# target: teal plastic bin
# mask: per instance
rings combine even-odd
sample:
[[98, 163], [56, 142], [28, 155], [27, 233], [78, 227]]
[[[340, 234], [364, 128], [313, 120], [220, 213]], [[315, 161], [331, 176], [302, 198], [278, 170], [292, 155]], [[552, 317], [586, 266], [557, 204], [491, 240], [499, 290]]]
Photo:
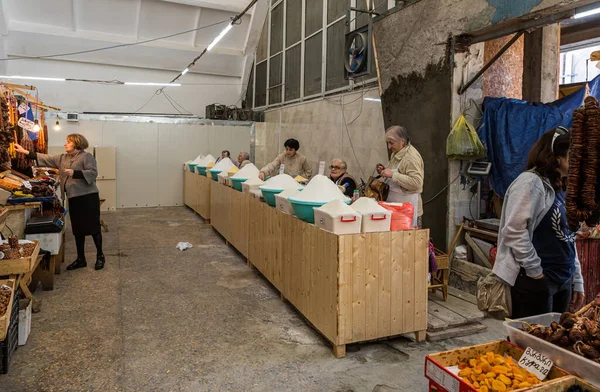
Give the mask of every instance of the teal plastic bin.
[[278, 189], [258, 188], [261, 190], [263, 197], [269, 206], [275, 207], [276, 206], [276, 202], [275, 195], [280, 193], [283, 192], [283, 189]]
[[[314, 209], [323, 206], [329, 202], [315, 202], [299, 200], [292, 198], [288, 198], [291, 204], [295, 214], [298, 218], [306, 222], [311, 223], [315, 223], [314, 214]], [[343, 203], [350, 204], [350, 200], [345, 200]]]
[[210, 173], [212, 178], [214, 181], [218, 181], [218, 175], [223, 171], [221, 170], [216, 171], [210, 170], [209, 170]]
[[197, 164], [192, 163], [188, 163], [188, 167], [190, 171], [190, 172], [194, 173], [194, 170], [197, 165]]
[[246, 180], [247, 182], [247, 178], [230, 178], [234, 189], [241, 192], [242, 190], [242, 185]]
[[202, 166], [198, 165], [197, 167], [196, 165], [196, 172], [201, 175], [206, 176], [207, 176], [206, 169], [207, 171], [207, 167], [206, 166]]

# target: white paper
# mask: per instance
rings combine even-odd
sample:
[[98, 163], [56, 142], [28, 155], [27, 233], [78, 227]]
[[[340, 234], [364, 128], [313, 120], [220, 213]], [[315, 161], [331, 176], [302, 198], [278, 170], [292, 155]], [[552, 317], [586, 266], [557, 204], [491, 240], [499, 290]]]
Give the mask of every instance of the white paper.
[[18, 106], [18, 110], [20, 114], [22, 114], [26, 113], [29, 109], [28, 105], [24, 103], [22, 103]]
[[27, 189], [31, 190], [32, 188], [32, 186], [29, 181], [25, 181], [23, 184], [23, 187], [24, 185]]
[[281, 174], [279, 175], [284, 174], [285, 166], [284, 164], [281, 164], [279, 170], [279, 174]]
[[536, 351], [529, 347], [528, 346], [524, 353], [519, 360], [518, 365], [533, 374], [542, 382], [547, 376], [553, 365], [553, 361], [552, 361], [542, 354]]
[[325, 161], [320, 161], [319, 164], [319, 169], [318, 174], [320, 175], [324, 175], [325, 167]]
[[31, 131], [35, 125], [33, 121], [26, 119], [28, 118], [21, 117], [18, 122], [18, 126], [24, 129], [24, 130]]
[[426, 375], [432, 380], [445, 389], [449, 392], [459, 392], [460, 388], [460, 384], [459, 380], [453, 377], [451, 373], [454, 373], [448, 367], [445, 371], [437, 366], [435, 364], [428, 360], [426, 364]]

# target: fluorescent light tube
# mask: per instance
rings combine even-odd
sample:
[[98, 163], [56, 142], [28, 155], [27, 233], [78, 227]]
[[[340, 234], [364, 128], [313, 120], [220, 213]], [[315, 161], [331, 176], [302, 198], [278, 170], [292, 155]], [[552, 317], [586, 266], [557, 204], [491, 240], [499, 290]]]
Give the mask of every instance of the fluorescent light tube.
[[181, 85], [182, 84], [176, 83], [154, 83], [148, 82], [150, 83], [140, 82], [126, 82], [123, 84], [127, 85], [138, 86], [163, 86], [176, 87], [180, 87]]
[[365, 102], [366, 101], [381, 102], [381, 99], [379, 98], [364, 98]]
[[187, 72], [188, 74], [189, 68], [187, 68], [183, 70], [181, 74], [182, 76], [186, 74]]
[[23, 76], [13, 75], [7, 76], [9, 75], [0, 75], [0, 78], [7, 79], [17, 79], [34, 80], [55, 81], [59, 81], [63, 82], [67, 79], [61, 78], [40, 77]]
[[593, 9], [584, 12], [578, 13], [577, 12], [574, 16], [574, 19], [579, 19], [587, 17], [598, 14], [600, 14], [600, 7]]
[[230, 31], [233, 26], [234, 25], [230, 24], [212, 41], [212, 43], [207, 47], [207, 51], [208, 51], [212, 50], [217, 43]]

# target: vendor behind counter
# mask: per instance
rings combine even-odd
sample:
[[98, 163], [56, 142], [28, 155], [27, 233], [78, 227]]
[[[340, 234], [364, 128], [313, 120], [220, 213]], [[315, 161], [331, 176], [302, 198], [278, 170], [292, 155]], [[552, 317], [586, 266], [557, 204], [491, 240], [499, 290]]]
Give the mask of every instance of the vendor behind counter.
[[260, 170], [259, 177], [261, 180], [279, 174], [280, 167], [284, 164], [284, 173], [294, 177], [300, 176], [310, 180], [312, 173], [312, 169], [305, 156], [297, 152], [301, 146], [296, 139], [289, 139], [284, 143], [285, 153], [280, 154], [275, 160], [268, 164]]

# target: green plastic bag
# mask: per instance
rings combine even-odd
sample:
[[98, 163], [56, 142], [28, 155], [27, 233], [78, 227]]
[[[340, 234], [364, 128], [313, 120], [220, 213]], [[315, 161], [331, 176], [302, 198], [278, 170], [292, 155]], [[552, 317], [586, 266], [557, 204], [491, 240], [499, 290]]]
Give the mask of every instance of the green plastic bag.
[[485, 149], [474, 128], [467, 121], [464, 115], [461, 115], [454, 125], [447, 139], [446, 153], [448, 158], [452, 160], [472, 160], [482, 158], [486, 156]]

